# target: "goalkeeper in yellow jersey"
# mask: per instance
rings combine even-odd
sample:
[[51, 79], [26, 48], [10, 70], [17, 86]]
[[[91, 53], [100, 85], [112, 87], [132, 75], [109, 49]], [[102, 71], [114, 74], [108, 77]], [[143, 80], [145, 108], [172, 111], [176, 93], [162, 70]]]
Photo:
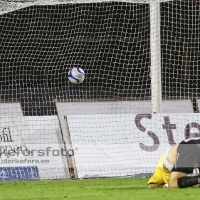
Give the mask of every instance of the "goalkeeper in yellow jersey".
[[155, 171], [153, 175], [149, 180], [147, 184], [147, 188], [154, 188], [158, 187], [162, 188], [166, 187], [175, 188], [182, 188], [189, 187], [200, 184], [200, 176], [196, 175], [197, 176], [187, 176], [188, 174], [192, 174], [194, 169], [196, 168], [200, 169], [200, 138], [191, 138], [185, 140], [178, 144], [177, 144], [166, 151], [159, 159]]
[[[165, 154], [161, 155], [159, 159], [154, 173], [150, 179], [149, 180], [147, 184], [147, 188], [153, 188], [158, 187], [162, 188], [164, 187], [168, 187], [168, 183], [170, 175], [170, 173], [176, 160], [176, 155], [175, 155], [177, 150], [178, 145], [175, 145], [166, 151]], [[175, 156], [173, 156], [174, 154]]]

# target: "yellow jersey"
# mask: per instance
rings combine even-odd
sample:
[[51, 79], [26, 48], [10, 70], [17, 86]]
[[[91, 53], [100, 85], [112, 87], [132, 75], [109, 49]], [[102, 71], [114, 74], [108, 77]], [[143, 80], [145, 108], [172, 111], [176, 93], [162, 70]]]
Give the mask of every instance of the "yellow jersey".
[[163, 165], [163, 159], [164, 155], [161, 155], [159, 159], [154, 173], [150, 179], [149, 180], [147, 184], [147, 185], [151, 183], [154, 183], [160, 185], [167, 184], [169, 180], [170, 173], [167, 168]]

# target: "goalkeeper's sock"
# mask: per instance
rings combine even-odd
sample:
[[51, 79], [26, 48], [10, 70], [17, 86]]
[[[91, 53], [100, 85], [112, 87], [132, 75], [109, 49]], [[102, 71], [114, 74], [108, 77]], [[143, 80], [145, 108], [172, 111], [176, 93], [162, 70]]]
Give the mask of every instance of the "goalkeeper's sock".
[[189, 187], [197, 184], [200, 184], [200, 176], [196, 176], [190, 177], [187, 176], [179, 178], [177, 182], [178, 182], [178, 187], [181, 188]]

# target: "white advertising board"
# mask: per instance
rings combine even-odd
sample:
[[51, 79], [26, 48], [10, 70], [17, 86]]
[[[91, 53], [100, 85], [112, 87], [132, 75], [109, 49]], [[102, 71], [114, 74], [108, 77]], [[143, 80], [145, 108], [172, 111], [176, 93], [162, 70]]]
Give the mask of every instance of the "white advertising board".
[[[151, 102], [146, 100], [144, 101], [113, 101], [91, 102], [62, 102], [56, 101], [56, 106], [60, 117], [61, 116], [75, 114], [121, 114], [148, 113], [152, 113]], [[169, 113], [193, 113], [193, 108], [191, 100], [163, 100], [162, 103], [162, 112]]]
[[59, 123], [57, 116], [18, 117], [0, 117], [0, 164], [1, 162], [0, 171], [0, 180], [15, 180], [50, 179], [62, 179], [69, 178], [69, 174], [67, 170], [66, 152], [61, 151], [62, 145], [60, 128]]
[[[66, 120], [65, 122], [64, 116], [75, 115], [86, 115], [107, 114], [132, 114], [141, 113], [139, 114], [151, 113], [152, 109], [151, 108], [151, 101], [112, 101], [90, 102], [63, 102], [57, 101], [55, 102], [62, 131], [66, 145], [70, 144], [69, 143], [68, 138], [68, 134], [66, 124]], [[191, 100], [165, 100], [163, 101], [162, 102], [162, 112], [169, 113], [193, 113], [193, 109]], [[71, 149], [71, 147], [68, 148]]]
[[22, 107], [21, 109], [21, 104], [18, 102], [1, 102], [0, 105], [0, 116], [4, 117], [7, 116], [23, 116]]
[[189, 137], [195, 137], [200, 136], [200, 115], [192, 113], [165, 113], [163, 114], [109, 114], [75, 115], [68, 115], [68, 124], [71, 137], [78, 176], [79, 178], [90, 177], [104, 177], [127, 176], [132, 176], [143, 173], [152, 173], [156, 165], [158, 158], [162, 154], [171, 146]]

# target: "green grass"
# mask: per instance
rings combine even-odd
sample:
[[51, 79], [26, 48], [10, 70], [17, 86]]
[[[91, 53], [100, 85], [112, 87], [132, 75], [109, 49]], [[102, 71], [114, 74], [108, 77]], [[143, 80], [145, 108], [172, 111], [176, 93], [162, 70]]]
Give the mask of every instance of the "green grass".
[[149, 199], [156, 200], [162, 199], [171, 200], [179, 200], [187, 199], [191, 200], [199, 198], [200, 188], [173, 189], [163, 188], [150, 189], [146, 189], [146, 185], [147, 179], [130, 178], [126, 179], [96, 179], [82, 180], [42, 181], [32, 181], [10, 182], [0, 182], [0, 200], [145, 200]]

